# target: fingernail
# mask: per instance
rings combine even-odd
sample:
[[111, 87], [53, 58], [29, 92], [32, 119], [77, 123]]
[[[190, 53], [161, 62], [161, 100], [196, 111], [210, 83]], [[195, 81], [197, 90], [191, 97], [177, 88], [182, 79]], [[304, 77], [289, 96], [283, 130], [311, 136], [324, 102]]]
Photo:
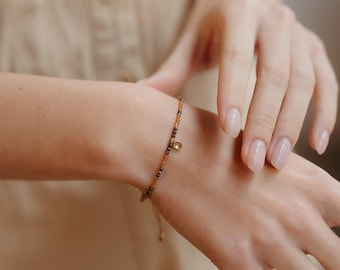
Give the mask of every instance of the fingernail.
[[316, 150], [320, 156], [322, 154], [325, 152], [329, 142], [329, 135], [328, 131], [325, 130], [321, 132], [319, 136], [316, 148]]
[[227, 133], [229, 133], [232, 137], [236, 138], [239, 134], [241, 129], [241, 115], [239, 110], [235, 108], [232, 108], [228, 110], [226, 114], [224, 126]]
[[291, 143], [289, 139], [284, 137], [277, 142], [274, 148], [271, 158], [271, 163], [276, 169], [280, 169], [283, 167], [287, 160], [291, 151]]
[[256, 172], [260, 171], [263, 168], [265, 160], [266, 152], [266, 148], [265, 143], [261, 140], [254, 140], [250, 146], [248, 153], [247, 162], [248, 167], [253, 171]]

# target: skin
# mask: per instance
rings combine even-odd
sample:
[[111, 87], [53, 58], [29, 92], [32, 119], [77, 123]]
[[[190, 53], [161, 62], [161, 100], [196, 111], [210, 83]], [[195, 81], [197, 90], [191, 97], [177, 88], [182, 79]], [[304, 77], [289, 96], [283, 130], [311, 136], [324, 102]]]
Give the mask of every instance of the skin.
[[[239, 155], [241, 139], [233, 140], [221, 130], [217, 116], [185, 104], [177, 137], [184, 145], [180, 152], [172, 152], [162, 177], [151, 197], [153, 203], [174, 228], [212, 260], [219, 269], [276, 269], [284, 270], [317, 269], [304, 253], [309, 253], [315, 256], [327, 270], [340, 269], [340, 258], [337, 253], [340, 247], [340, 241], [329, 227], [340, 224], [340, 184], [333, 178], [317, 166], [294, 154], [290, 155], [285, 167], [278, 171], [267, 165], [257, 175], [244, 166]], [[21, 179], [102, 179], [118, 181], [134, 186], [143, 192], [149, 186], [159, 166], [174, 123], [178, 100], [146, 86], [127, 83], [82, 81], [0, 73], [0, 149], [1, 153], [0, 178]]]
[[299, 23], [291, 9], [278, 0], [200, 0], [195, 2], [191, 15], [179, 41], [169, 57], [153, 75], [142, 82], [170, 94], [176, 94], [189, 79], [197, 73], [219, 64], [218, 94], [217, 103], [219, 121], [223, 129], [233, 137], [238, 137], [241, 129], [241, 120], [245, 111], [245, 97], [248, 80], [255, 56], [257, 60], [256, 70], [257, 80], [249, 109], [242, 139], [241, 155], [243, 163], [254, 171], [260, 171], [264, 165], [265, 159], [278, 170], [284, 166], [292, 149], [297, 142], [310, 101], [313, 100], [314, 117], [310, 133], [310, 145], [320, 154], [324, 153], [335, 124], [337, 109], [338, 83], [324, 46], [318, 37]]

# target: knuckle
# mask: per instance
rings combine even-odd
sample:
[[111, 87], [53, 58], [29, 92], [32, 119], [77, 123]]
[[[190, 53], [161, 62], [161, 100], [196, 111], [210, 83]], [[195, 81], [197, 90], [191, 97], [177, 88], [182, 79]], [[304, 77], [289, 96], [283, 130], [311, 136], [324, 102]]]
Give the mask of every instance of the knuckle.
[[314, 89], [316, 81], [315, 82], [315, 77], [313, 72], [309, 72], [301, 68], [292, 73], [292, 77], [293, 75], [297, 81], [302, 87], [301, 89], [305, 90], [311, 93]]
[[327, 81], [328, 85], [327, 87], [328, 89], [328, 94], [332, 95], [336, 99], [339, 92], [339, 84], [337, 80], [336, 76], [333, 76], [333, 73]]
[[266, 249], [274, 247], [276, 247], [279, 245], [279, 241], [276, 237], [272, 237], [278, 234], [278, 228], [273, 225], [271, 224], [273, 223], [267, 223], [263, 222], [260, 226], [261, 226], [261, 230], [257, 230], [252, 236], [252, 241], [254, 245], [255, 246]]
[[279, 5], [278, 6], [276, 12], [277, 17], [276, 18], [282, 22], [282, 21], [293, 22], [296, 20], [296, 16], [294, 11], [289, 7], [286, 5], [281, 4]]
[[288, 84], [289, 74], [289, 69], [285, 68], [285, 65], [273, 64], [268, 64], [264, 66], [262, 71], [261, 74], [263, 78], [270, 81], [276, 85], [285, 89], [286, 88]]
[[302, 128], [302, 121], [301, 116], [297, 115], [299, 114], [295, 114], [291, 113], [293, 114], [288, 115], [286, 119], [283, 119], [283, 122], [286, 128], [283, 129], [286, 130], [289, 132], [289, 137], [292, 141], [293, 144], [295, 144], [300, 133]]
[[[318, 106], [318, 107], [314, 109], [314, 114], [317, 114], [322, 121], [324, 125], [325, 126], [329, 128], [329, 130], [333, 130], [336, 122], [336, 117], [337, 111], [336, 104], [332, 106], [327, 106], [327, 109], [326, 106]], [[311, 137], [313, 136], [311, 135], [310, 135]]]
[[[309, 32], [310, 40], [311, 40], [310, 45], [310, 54], [312, 58], [316, 59], [323, 58], [327, 58], [326, 61], [329, 63], [325, 65], [329, 65], [329, 67], [330, 67], [331, 63], [330, 64], [327, 56], [326, 48], [322, 40], [313, 32]], [[324, 89], [328, 89], [328, 91], [332, 91], [331, 94], [338, 93], [339, 89], [339, 85], [336, 74], [334, 72], [332, 68], [328, 68], [325, 68], [323, 72], [321, 73], [323, 77], [323, 82], [322, 87], [324, 83], [326, 85]]]
[[327, 86], [324, 87], [324, 89], [319, 89], [323, 92], [324, 91], [323, 95], [327, 95], [327, 96], [332, 98], [333, 100], [333, 101], [337, 102], [339, 91], [339, 84], [335, 76], [330, 75], [325, 81], [327, 81]]
[[253, 5], [254, 1], [252, 0], [231, 0], [231, 2], [230, 3], [235, 6], [236, 6], [241, 9], [245, 9], [251, 7]]
[[228, 87], [228, 97], [231, 102], [237, 106], [242, 106], [245, 94], [242, 88], [238, 87], [234, 86], [232, 86]]
[[[330, 188], [331, 186], [329, 181], [330, 177], [328, 173], [319, 167], [317, 166], [310, 166], [310, 164], [307, 164], [302, 167], [303, 172], [303, 176], [299, 178], [299, 185], [305, 194], [308, 193], [310, 198], [314, 198], [320, 196], [326, 195], [327, 197], [330, 193]], [[306, 213], [307, 204], [302, 204], [302, 201], [298, 202], [294, 204], [297, 205], [301, 211], [305, 211]], [[294, 214], [299, 214], [296, 210]], [[286, 213], [290, 215], [290, 212]]]
[[[293, 113], [289, 115], [286, 121], [287, 125], [287, 130], [293, 130], [293, 137], [296, 138], [298, 137], [300, 132], [302, 128], [303, 122], [303, 117], [298, 113]], [[307, 110], [307, 109], [308, 108], [304, 109]]]
[[333, 199], [335, 199], [337, 202], [339, 197], [339, 192], [338, 190], [334, 190], [334, 186], [331, 184], [333, 183], [328, 180], [330, 179], [330, 175], [319, 167], [315, 167], [314, 169], [309, 170], [308, 174], [308, 190], [307, 190], [312, 196], [316, 196], [319, 200], [320, 202], [328, 200], [329, 201]]
[[312, 52], [317, 53], [315, 54], [320, 53], [324, 53], [326, 49], [325, 50], [325, 45], [323, 41], [313, 32], [310, 32], [310, 35], [313, 43], [312, 48]]
[[[246, 244], [245, 246], [245, 240], [244, 242], [241, 238], [240, 240], [234, 242], [230, 247], [228, 251], [227, 260], [229, 265], [232, 266], [232, 269], [249, 269], [250, 264], [249, 266], [248, 253], [248, 249]], [[244, 258], [244, 260], [240, 260], [239, 258]]]
[[263, 113], [265, 114], [262, 114], [255, 119], [254, 120], [254, 126], [258, 128], [267, 133], [271, 134], [274, 128], [276, 121], [276, 116], [273, 114], [267, 113]]
[[[234, 263], [234, 265], [233, 269], [250, 269], [251, 266], [252, 268], [253, 263], [246, 257], [243, 255], [244, 256], [240, 256], [237, 258], [242, 258], [242, 260], [238, 260], [238, 261]], [[230, 269], [229, 267], [228, 269]]]
[[321, 119], [323, 119], [325, 125], [326, 124], [333, 123], [336, 117], [337, 107], [337, 99], [332, 100], [334, 101], [329, 100], [328, 104], [316, 104], [313, 109], [315, 114]]
[[307, 181], [309, 182], [309, 180], [313, 181], [313, 182], [318, 184], [321, 183], [325, 183], [324, 179], [328, 178], [328, 174], [321, 168], [317, 166], [312, 166], [314, 167], [310, 167], [307, 171], [306, 169], [306, 175], [308, 176], [306, 180]]
[[241, 44], [238, 44], [233, 46], [226, 48], [225, 47], [224, 54], [228, 59], [228, 61], [237, 62], [249, 66], [252, 64], [253, 58], [251, 52], [249, 52], [242, 46], [239, 45]]
[[290, 231], [294, 233], [300, 233], [304, 231], [309, 225], [311, 221], [310, 212], [308, 208], [305, 203], [298, 200], [290, 201], [289, 205], [287, 205], [281, 209], [282, 221], [283, 226], [284, 226]]
[[335, 75], [333, 78], [333, 80], [331, 80], [331, 85], [332, 83], [331, 87], [335, 93], [339, 93], [339, 83]]

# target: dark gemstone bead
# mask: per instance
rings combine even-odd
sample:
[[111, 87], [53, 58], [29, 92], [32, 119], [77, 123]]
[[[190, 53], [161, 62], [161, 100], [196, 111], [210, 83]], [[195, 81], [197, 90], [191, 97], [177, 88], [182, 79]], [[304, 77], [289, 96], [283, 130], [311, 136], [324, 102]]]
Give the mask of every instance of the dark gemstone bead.
[[146, 194], [148, 197], [152, 194], [153, 188], [151, 187], [147, 190]]

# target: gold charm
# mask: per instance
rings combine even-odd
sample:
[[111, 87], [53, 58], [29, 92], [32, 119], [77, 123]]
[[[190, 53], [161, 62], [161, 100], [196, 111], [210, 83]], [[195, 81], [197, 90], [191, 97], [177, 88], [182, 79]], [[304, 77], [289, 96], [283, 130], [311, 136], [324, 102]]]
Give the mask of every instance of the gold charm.
[[182, 147], [182, 143], [178, 141], [177, 141], [175, 142], [174, 143], [172, 147], [176, 150], [179, 151]]

